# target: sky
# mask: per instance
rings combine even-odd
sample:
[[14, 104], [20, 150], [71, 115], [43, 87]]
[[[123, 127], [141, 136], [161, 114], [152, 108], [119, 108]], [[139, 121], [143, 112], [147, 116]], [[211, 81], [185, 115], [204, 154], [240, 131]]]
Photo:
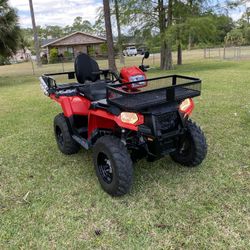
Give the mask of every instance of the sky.
[[[80, 16], [94, 24], [96, 16], [96, 11], [98, 7], [102, 6], [103, 0], [33, 0], [33, 5], [36, 18], [36, 24], [41, 26], [50, 25], [55, 25], [64, 26], [72, 24], [75, 17]], [[19, 20], [21, 27], [31, 27], [31, 21], [29, 5], [29, 0], [9, 0], [10, 5], [18, 10]]]
[[[80, 16], [94, 24], [96, 17], [96, 12], [98, 8], [102, 6], [103, 0], [33, 0], [33, 4], [36, 17], [36, 24], [41, 26], [50, 25], [55, 25], [64, 26], [72, 24], [75, 17]], [[18, 10], [19, 20], [21, 27], [31, 27], [31, 21], [29, 7], [29, 0], [9, 0], [11, 6], [15, 7]], [[244, 11], [245, 7], [243, 7], [229, 12], [230, 16], [235, 20], [239, 19]], [[218, 0], [212, 0], [212, 1], [221, 3], [225, 1], [225, 0], [220, 1]], [[250, 0], [245, 6], [250, 7]]]

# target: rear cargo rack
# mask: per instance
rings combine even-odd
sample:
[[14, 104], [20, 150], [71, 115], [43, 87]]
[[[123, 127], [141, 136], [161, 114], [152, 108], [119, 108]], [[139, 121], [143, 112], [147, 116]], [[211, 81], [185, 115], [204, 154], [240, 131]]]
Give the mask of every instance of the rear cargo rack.
[[[167, 76], [137, 81], [126, 83], [111, 85], [107, 86], [107, 102], [111, 104], [115, 105], [125, 110], [135, 110], [144, 109], [148, 107], [174, 101], [181, 101], [187, 98], [192, 98], [201, 95], [201, 79], [186, 76], [176, 75], [171, 75]], [[126, 85], [132, 84], [145, 83], [146, 80], [147, 86], [139, 89], [141, 90], [137, 92], [130, 92], [126, 91]]]

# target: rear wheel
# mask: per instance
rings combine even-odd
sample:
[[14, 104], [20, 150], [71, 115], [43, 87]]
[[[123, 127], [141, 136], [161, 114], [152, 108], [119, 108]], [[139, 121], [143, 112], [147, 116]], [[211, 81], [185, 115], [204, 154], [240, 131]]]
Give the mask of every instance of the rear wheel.
[[103, 136], [95, 143], [93, 151], [93, 159], [97, 177], [100, 183], [102, 188], [108, 193], [113, 196], [121, 196], [129, 192], [132, 184], [133, 174], [133, 168], [131, 159], [129, 154], [124, 144], [117, 137], [111, 136]]
[[186, 127], [187, 129], [185, 137], [179, 145], [176, 151], [170, 154], [171, 158], [176, 162], [188, 167], [194, 167], [199, 165], [205, 159], [207, 152], [207, 148], [206, 139], [203, 132], [202, 131], [197, 125], [190, 120], [187, 123]]
[[80, 147], [73, 139], [69, 131], [68, 125], [66, 121], [66, 119], [62, 113], [56, 116], [54, 120], [54, 131], [56, 140], [59, 150], [63, 153], [68, 155], [77, 153], [79, 151]]

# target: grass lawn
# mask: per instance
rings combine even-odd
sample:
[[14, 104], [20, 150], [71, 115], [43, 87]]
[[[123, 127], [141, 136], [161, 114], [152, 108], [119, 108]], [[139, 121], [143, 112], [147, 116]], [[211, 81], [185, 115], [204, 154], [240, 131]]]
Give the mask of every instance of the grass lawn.
[[[176, 73], [198, 77], [203, 80], [202, 97], [195, 99], [196, 107], [192, 118], [200, 124], [206, 135], [209, 148], [207, 157], [202, 165], [194, 169], [185, 168], [173, 163], [168, 156], [152, 164], [143, 160], [136, 164], [134, 183], [131, 193], [121, 198], [112, 198], [101, 190], [94, 172], [92, 161], [92, 152], [81, 150], [77, 155], [65, 156], [58, 151], [54, 138], [52, 126], [54, 116], [62, 110], [42, 94], [39, 87], [37, 76], [30, 76], [30, 65], [24, 64], [4, 67], [0, 67], [0, 249], [211, 249], [250, 249], [250, 62], [203, 61], [195, 59], [167, 74]], [[154, 68], [150, 74], [151, 76], [166, 74]], [[40, 69], [45, 71], [47, 66]]]

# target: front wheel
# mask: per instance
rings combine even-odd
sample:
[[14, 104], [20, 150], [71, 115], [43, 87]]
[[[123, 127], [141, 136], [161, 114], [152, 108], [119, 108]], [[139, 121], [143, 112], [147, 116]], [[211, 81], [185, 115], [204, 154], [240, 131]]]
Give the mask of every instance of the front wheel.
[[93, 159], [97, 177], [100, 183], [102, 188], [108, 193], [113, 196], [121, 196], [129, 192], [132, 184], [133, 174], [133, 168], [131, 159], [129, 154], [124, 144], [117, 137], [111, 136], [104, 136], [99, 138], [95, 144], [93, 150]]
[[179, 144], [176, 151], [170, 154], [171, 158], [176, 162], [184, 166], [190, 167], [194, 167], [197, 166], [202, 163], [202, 162], [205, 158], [207, 153], [207, 146], [206, 139], [203, 132], [202, 131], [197, 125], [190, 120], [187, 121], [185, 138]]

